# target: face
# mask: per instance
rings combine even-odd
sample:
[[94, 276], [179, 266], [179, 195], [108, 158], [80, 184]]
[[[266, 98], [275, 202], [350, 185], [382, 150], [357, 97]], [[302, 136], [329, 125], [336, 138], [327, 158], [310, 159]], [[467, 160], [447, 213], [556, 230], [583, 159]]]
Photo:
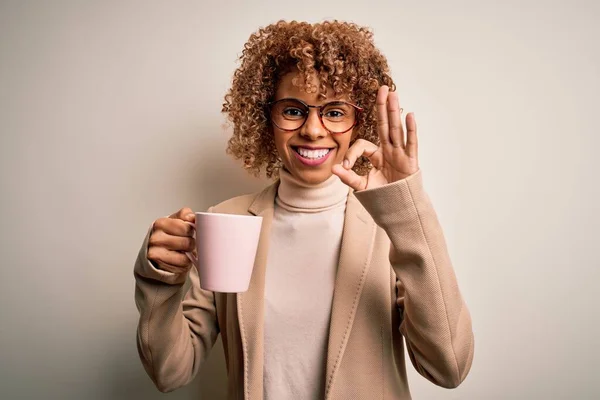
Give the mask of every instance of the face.
[[[332, 166], [342, 162], [351, 141], [353, 133], [352, 129], [344, 133], [338, 134], [332, 134], [322, 125], [317, 108], [311, 108], [306, 121], [302, 127], [294, 131], [285, 131], [271, 123], [276, 147], [285, 167], [294, 177], [307, 184], [318, 184], [328, 179], [332, 174]], [[320, 105], [334, 101], [350, 101], [346, 98], [335, 98], [332, 88], [328, 88], [327, 99], [319, 99], [318, 93], [307, 93], [303, 88], [303, 81], [296, 71], [283, 76], [278, 85], [274, 101], [287, 98], [298, 99], [309, 105]], [[311, 83], [318, 87], [320, 81], [314, 75]], [[300, 87], [294, 85], [292, 81], [298, 76]], [[336, 115], [334, 110], [331, 115]]]

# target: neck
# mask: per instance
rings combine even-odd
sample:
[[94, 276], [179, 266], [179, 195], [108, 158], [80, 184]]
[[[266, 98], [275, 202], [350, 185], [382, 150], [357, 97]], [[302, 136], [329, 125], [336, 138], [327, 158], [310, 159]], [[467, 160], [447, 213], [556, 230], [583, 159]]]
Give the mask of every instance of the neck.
[[284, 168], [280, 169], [280, 183], [277, 194], [276, 203], [287, 210], [301, 212], [318, 212], [345, 205], [348, 196], [349, 188], [335, 175], [333, 175], [323, 182], [316, 184], [310, 184], [300, 181]]

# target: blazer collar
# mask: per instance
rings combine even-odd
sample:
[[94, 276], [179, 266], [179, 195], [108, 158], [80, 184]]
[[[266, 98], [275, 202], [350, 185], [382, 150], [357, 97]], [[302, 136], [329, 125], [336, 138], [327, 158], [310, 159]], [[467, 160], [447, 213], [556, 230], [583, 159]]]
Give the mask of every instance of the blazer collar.
[[275, 200], [280, 181], [278, 180], [268, 186], [260, 192], [258, 194], [252, 202], [248, 208], [248, 212], [254, 215], [262, 215], [269, 212], [273, 212]]
[[369, 268], [374, 245], [375, 234], [377, 225], [352, 192], [348, 197], [338, 269], [336, 276], [330, 325], [326, 369], [325, 400], [330, 398], [336, 374], [339, 369], [353, 324], [356, 311]]
[[242, 342], [244, 379], [244, 399], [263, 399], [263, 362], [264, 326], [264, 295], [266, 266], [269, 247], [271, 223], [273, 218], [274, 204], [279, 182], [278, 180], [258, 194], [247, 210], [251, 214], [263, 217], [259, 243], [248, 291], [237, 294], [237, 310]]

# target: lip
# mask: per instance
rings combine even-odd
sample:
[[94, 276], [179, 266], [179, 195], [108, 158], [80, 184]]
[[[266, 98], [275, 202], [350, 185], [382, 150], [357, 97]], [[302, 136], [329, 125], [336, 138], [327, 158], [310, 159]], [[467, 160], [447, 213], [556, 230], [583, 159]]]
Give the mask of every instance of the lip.
[[[292, 146], [292, 151], [295, 157], [303, 164], [309, 166], [318, 166], [324, 163], [330, 157], [334, 150], [334, 148], [326, 147], [320, 147], [298, 146]], [[330, 151], [324, 157], [317, 159], [309, 159], [302, 156], [294, 149], [300, 147], [312, 150], [329, 149]]]
[[315, 146], [297, 145], [293, 145], [291, 146], [293, 149], [302, 148], [310, 150], [316, 150], [329, 149], [333, 149], [333, 145], [332, 147], [320, 146]]

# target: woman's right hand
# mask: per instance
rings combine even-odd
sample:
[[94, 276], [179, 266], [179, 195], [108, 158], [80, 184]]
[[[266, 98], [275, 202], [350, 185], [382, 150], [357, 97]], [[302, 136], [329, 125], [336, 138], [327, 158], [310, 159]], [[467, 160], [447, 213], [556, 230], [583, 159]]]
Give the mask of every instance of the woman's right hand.
[[190, 208], [185, 207], [181, 209], [167, 218], [159, 218], [154, 222], [149, 241], [147, 255], [149, 260], [155, 263], [160, 269], [178, 274], [187, 273], [193, 265], [186, 253], [191, 252], [196, 253], [195, 247], [194, 230], [195, 216], [193, 212]]

